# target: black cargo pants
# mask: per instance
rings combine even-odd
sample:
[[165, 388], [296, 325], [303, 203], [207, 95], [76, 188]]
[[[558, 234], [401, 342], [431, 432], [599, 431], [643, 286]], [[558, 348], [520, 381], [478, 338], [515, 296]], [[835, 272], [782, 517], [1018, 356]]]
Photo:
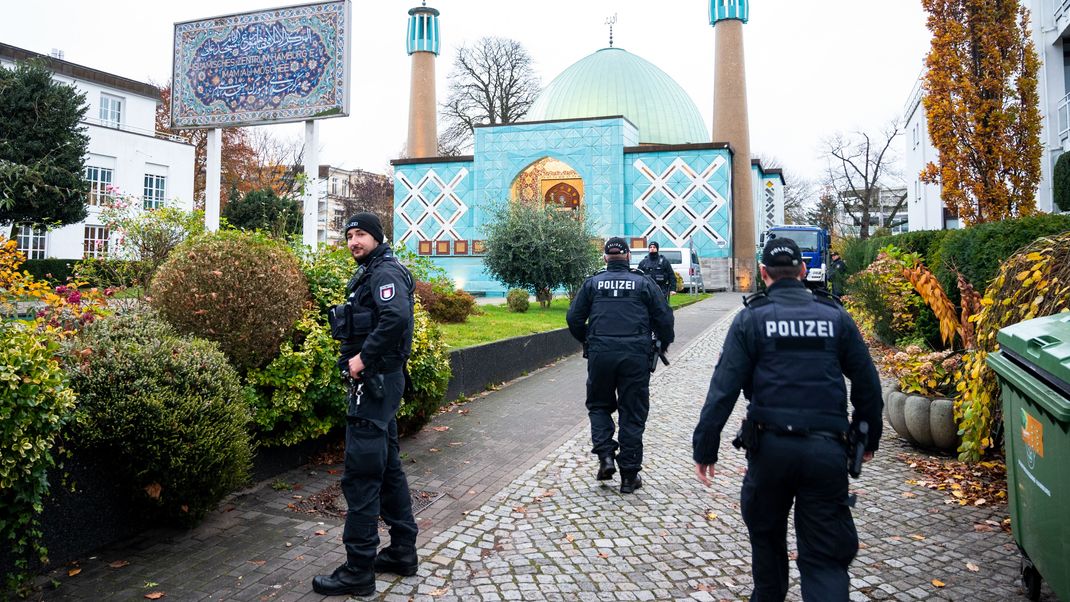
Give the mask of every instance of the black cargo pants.
[[757, 450], [749, 451], [748, 470], [744, 479], [741, 494], [742, 514], [748, 529], [752, 552], [752, 569], [754, 584], [751, 602], [783, 601], [788, 590], [787, 519], [794, 501], [796, 537], [798, 544], [797, 564], [801, 574], [802, 598], [808, 602], [846, 602], [849, 598], [848, 568], [858, 549], [858, 537], [848, 503], [848, 481], [845, 445], [841, 442], [814, 436], [791, 436], [764, 432], [760, 436]]
[[[649, 355], [631, 352], [593, 351], [589, 353], [586, 406], [590, 420], [593, 446], [592, 453], [602, 456], [617, 453], [617, 464], [623, 476], [636, 475], [641, 468], [643, 456], [643, 435], [649, 410]], [[612, 415], [615, 411], [619, 414], [619, 444], [614, 438], [615, 427]]]
[[383, 374], [385, 398], [379, 405], [363, 398], [356, 416], [347, 416], [345, 462], [341, 484], [348, 508], [342, 539], [346, 549], [348, 563], [351, 567], [371, 570], [376, 556], [379, 540], [377, 519], [381, 516], [390, 529], [390, 547], [405, 550], [414, 549], [418, 531], [412, 510], [410, 495], [406, 476], [401, 466], [396, 418], [396, 414], [404, 388], [404, 373], [400, 370]]

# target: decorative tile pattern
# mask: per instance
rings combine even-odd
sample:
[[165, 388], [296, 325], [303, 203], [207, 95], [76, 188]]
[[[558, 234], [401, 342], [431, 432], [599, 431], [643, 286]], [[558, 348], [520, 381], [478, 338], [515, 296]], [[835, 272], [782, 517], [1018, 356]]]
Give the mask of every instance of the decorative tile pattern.
[[427, 169], [419, 179], [413, 182], [410, 173], [399, 170], [396, 176], [398, 184], [395, 193], [395, 230], [398, 242], [403, 244], [413, 237], [421, 240], [462, 239], [456, 228], [468, 210], [468, 206], [461, 197], [459, 187], [469, 174], [465, 167], [461, 167], [445, 179], [433, 168]]
[[635, 174], [630, 186], [635, 216], [632, 223], [636, 230], [632, 235], [678, 247], [693, 245], [701, 256], [722, 257], [730, 247], [730, 210], [729, 195], [730, 159], [725, 151], [715, 150], [639, 155], [632, 164]]

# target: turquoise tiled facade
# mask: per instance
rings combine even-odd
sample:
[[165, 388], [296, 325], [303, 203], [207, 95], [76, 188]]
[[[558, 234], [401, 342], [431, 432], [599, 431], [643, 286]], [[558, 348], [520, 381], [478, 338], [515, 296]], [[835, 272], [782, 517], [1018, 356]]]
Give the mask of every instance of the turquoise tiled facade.
[[[482, 227], [495, 206], [509, 201], [512, 184], [518, 175], [542, 158], [551, 157], [569, 165], [583, 180], [583, 205], [594, 230], [602, 236], [644, 237], [667, 246], [686, 246], [691, 241], [701, 257], [731, 257], [731, 215], [730, 196], [731, 152], [722, 145], [635, 146], [640, 136], [634, 124], [619, 116], [564, 121], [522, 123], [476, 129], [474, 157], [455, 160], [401, 161], [395, 162], [395, 236], [398, 244], [418, 252], [420, 241], [429, 241], [433, 258], [465, 290], [501, 296], [506, 289], [487, 275], [478, 256], [457, 254], [455, 241], [463, 241], [460, 247], [470, 253], [474, 242], [484, 239]], [[437, 241], [449, 241], [449, 254], [439, 254]]]

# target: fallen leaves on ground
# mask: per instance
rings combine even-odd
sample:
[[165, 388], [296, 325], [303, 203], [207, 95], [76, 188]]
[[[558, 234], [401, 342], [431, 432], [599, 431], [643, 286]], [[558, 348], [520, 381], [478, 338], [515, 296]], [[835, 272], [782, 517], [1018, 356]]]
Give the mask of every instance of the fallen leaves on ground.
[[932, 579], [931, 581], [932, 585], [933, 585], [938, 588], [944, 588], [946, 584], [940, 580], [938, 579]]
[[609, 557], [609, 556], [607, 553], [603, 552], [597, 554], [597, 557], [605, 559]]
[[76, 567], [68, 569], [67, 573], [69, 577], [72, 577], [78, 575], [82, 570], [81, 568]]
[[437, 432], [444, 432], [450, 430], [450, 426], [436, 426], [431, 429]]
[[438, 453], [440, 450], [436, 448], [429, 448], [429, 452], [434, 453]]
[[708, 507], [705, 511], [704, 516], [706, 519], [712, 521], [717, 519], [718, 515], [710, 509]]
[[165, 592], [161, 591], [155, 591], [157, 592], [152, 592], [144, 595], [145, 598], [152, 600], [157, 600], [166, 596]]
[[109, 563], [108, 565], [110, 568], [117, 569], [125, 567], [129, 565], [129, 561], [123, 560], [119, 560]]
[[979, 566], [969, 561], [966, 565], [967, 569], [972, 572], [977, 572], [980, 570]]
[[925, 477], [921, 479], [911, 479], [906, 483], [948, 493], [951, 497], [944, 503], [979, 506], [994, 503], [1005, 503], [1007, 498], [1006, 481], [1006, 467], [1001, 459], [968, 464], [952, 459], [901, 453], [898, 458]]
[[572, 534], [567, 534], [566, 536], [566, 540], [570, 543], [574, 542], [575, 538]]
[[327, 535], [325, 534], [328, 533], [324, 530], [318, 530], [314, 532], [314, 535], [321, 536]]
[[449, 591], [449, 586], [443, 586], [443, 587], [432, 590], [429, 595], [433, 597], [437, 597], [441, 596], [445, 594]]

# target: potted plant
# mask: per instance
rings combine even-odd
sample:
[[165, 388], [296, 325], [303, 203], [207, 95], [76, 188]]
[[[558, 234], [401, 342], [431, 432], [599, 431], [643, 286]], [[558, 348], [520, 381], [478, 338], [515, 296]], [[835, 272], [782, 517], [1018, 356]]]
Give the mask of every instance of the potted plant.
[[941, 351], [928, 351], [917, 345], [909, 345], [903, 349], [890, 352], [883, 359], [884, 367], [896, 377], [896, 385], [884, 389], [886, 417], [895, 431], [916, 446], [950, 452], [958, 448], [960, 440], [954, 417], [954, 373], [961, 363], [961, 353], [949, 350]]

